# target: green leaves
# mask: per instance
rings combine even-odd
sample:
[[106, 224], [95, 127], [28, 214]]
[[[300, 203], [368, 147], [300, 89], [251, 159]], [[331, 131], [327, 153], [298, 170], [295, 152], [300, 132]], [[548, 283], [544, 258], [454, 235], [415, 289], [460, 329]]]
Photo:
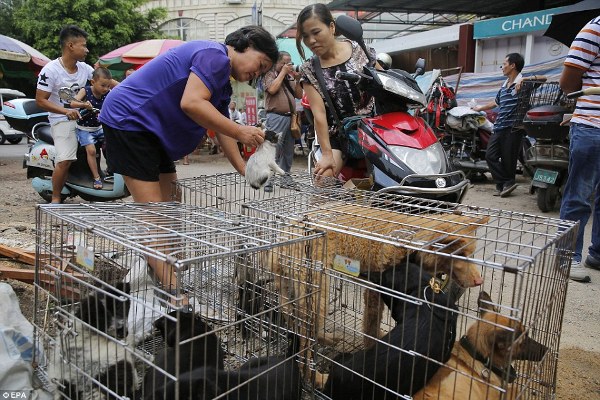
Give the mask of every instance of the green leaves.
[[[61, 52], [58, 42], [58, 35], [62, 27], [73, 23], [88, 32], [88, 47], [90, 52], [86, 61], [91, 64], [95, 63], [100, 56], [126, 44], [146, 39], [163, 37], [158, 29], [159, 23], [167, 18], [167, 9], [157, 8], [144, 11], [139, 11], [149, 0], [35, 0], [0, 0], [3, 6], [0, 11], [0, 33], [17, 38], [31, 45], [52, 59], [58, 57]], [[4, 8], [5, 3], [9, 6]]]

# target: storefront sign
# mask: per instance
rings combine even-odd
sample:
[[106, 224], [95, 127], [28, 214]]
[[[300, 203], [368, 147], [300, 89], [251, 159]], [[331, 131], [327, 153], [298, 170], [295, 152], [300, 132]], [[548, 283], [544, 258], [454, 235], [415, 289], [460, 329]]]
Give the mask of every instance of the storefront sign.
[[545, 31], [550, 24], [553, 15], [561, 12], [565, 7], [559, 7], [546, 10], [493, 19], [480, 21], [474, 23], [474, 39], [479, 39], [495, 37], [506, 35], [513, 35], [523, 33], [538, 31]]

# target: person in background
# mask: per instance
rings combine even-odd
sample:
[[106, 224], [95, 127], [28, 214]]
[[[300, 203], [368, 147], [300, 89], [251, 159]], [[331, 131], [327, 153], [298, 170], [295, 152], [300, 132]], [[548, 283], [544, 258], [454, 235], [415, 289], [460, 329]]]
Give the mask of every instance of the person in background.
[[[190, 153], [196, 148], [208, 129], [215, 131], [225, 154], [235, 169], [241, 174], [245, 175], [245, 164], [238, 150], [238, 141], [250, 146], [257, 146], [264, 141], [264, 132], [257, 127], [240, 125], [229, 119], [228, 107], [232, 93], [231, 78], [242, 83], [258, 78], [269, 70], [277, 59], [278, 53], [274, 37], [260, 26], [246, 26], [227, 35], [224, 43], [208, 41], [189, 41], [153, 59], [126, 79], [107, 95], [100, 118], [104, 129], [109, 159], [114, 172], [122, 175], [134, 201], [143, 203], [172, 201], [172, 184], [177, 178], [174, 160], [178, 160]], [[175, 290], [176, 278], [173, 267], [163, 261], [150, 257], [148, 261], [166, 291]]]
[[521, 73], [524, 66], [524, 59], [519, 53], [510, 53], [505, 58], [501, 67], [503, 75], [507, 77], [497, 94], [495, 100], [485, 105], [472, 107], [473, 111], [484, 111], [499, 107], [498, 114], [494, 125], [493, 132], [489, 140], [486, 151], [486, 161], [496, 185], [496, 192], [493, 196], [507, 197], [516, 189], [517, 185], [515, 177], [519, 150], [523, 139], [523, 134], [521, 130], [512, 130], [515, 121], [519, 95], [520, 83], [525, 80], [533, 80], [546, 81], [545, 77], [534, 76], [529, 78], [524, 78]]
[[[305, 7], [299, 14], [297, 20], [296, 46], [302, 58], [305, 58], [302, 43], [306, 45], [320, 61], [327, 89], [340, 120], [353, 115], [369, 115], [373, 108], [374, 102], [371, 96], [359, 90], [356, 85], [344, 80], [336, 79], [334, 74], [338, 71], [349, 72], [362, 72], [363, 68], [369, 61], [366, 55], [357, 43], [346, 39], [338, 41], [335, 36], [335, 24], [332, 14], [325, 4], [318, 3]], [[331, 112], [326, 109], [326, 104], [311, 61], [307, 60], [300, 67], [300, 82], [307, 97], [314, 120], [315, 131], [323, 154], [313, 170], [316, 175], [329, 176], [337, 176], [348, 158], [349, 142], [346, 135], [339, 133]], [[373, 61], [376, 54], [374, 50], [370, 49]]]
[[[299, 74], [294, 71], [294, 67], [289, 53], [284, 51], [280, 51], [278, 60], [272, 69], [265, 76], [263, 80], [265, 91], [266, 120], [265, 125], [266, 129], [282, 133], [277, 146], [276, 161], [280, 168], [287, 173], [290, 172], [293, 162], [295, 141], [291, 133], [290, 124], [292, 112], [295, 112], [296, 98], [302, 97], [302, 88], [297, 80]], [[263, 190], [270, 193], [273, 189], [271, 183], [267, 183]]]
[[[56, 153], [54, 170], [52, 176], [52, 203], [58, 203], [62, 201], [61, 191], [66, 181], [71, 163], [76, 159], [78, 144], [76, 133], [76, 121], [82, 117], [76, 108], [71, 108], [68, 100], [62, 100], [59, 95], [59, 90], [63, 87], [68, 87], [75, 94], [92, 79], [93, 68], [84, 62], [88, 53], [87, 44], [87, 32], [74, 25], [67, 25], [59, 32], [59, 41], [61, 48], [61, 56], [45, 65], [38, 76], [35, 100], [39, 107], [49, 112], [49, 120]], [[116, 86], [118, 82], [111, 80], [111, 86]]]
[[[570, 128], [570, 152], [568, 178], [564, 188], [560, 211], [560, 219], [579, 221], [579, 228], [569, 277], [576, 282], [591, 282], [590, 276], [584, 267], [600, 270], [600, 95], [588, 95], [578, 97]], [[600, 87], [600, 16], [590, 21], [579, 33], [573, 41], [566, 59], [559, 83], [562, 90], [566, 93], [593, 87]], [[585, 227], [591, 215], [593, 215], [591, 242], [584, 265], [582, 256]], [[593, 208], [591, 202], [594, 197]]]
[[231, 101], [229, 105], [229, 118], [233, 121], [237, 123], [240, 123], [241, 119], [241, 115], [239, 111], [237, 110], [236, 106], [237, 106], [235, 101]]
[[101, 124], [98, 120], [97, 113], [91, 110], [101, 110], [104, 101], [112, 85], [112, 76], [109, 70], [103, 67], [99, 67], [93, 71], [91, 85], [84, 87], [74, 96], [74, 100], [70, 102], [70, 106], [74, 108], [78, 108], [87, 110], [84, 116], [77, 121], [76, 130], [77, 138], [81, 146], [85, 147], [88, 163], [93, 180], [93, 185], [94, 189], [102, 189], [103, 185], [98, 169], [96, 157], [96, 144], [104, 142], [104, 135]]
[[135, 72], [135, 69], [134, 68], [130, 68], [126, 70], [124, 74], [124, 79], [128, 77]]
[[239, 110], [240, 114], [240, 123], [244, 125], [248, 124], [247, 123], [247, 116], [246, 112], [244, 108], [240, 108]]

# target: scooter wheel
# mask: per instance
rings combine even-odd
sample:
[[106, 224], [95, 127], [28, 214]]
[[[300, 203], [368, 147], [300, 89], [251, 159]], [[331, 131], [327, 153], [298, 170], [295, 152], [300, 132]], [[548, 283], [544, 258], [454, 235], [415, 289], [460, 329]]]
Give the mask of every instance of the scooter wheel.
[[537, 204], [539, 209], [543, 212], [548, 212], [553, 210], [557, 202], [559, 195], [557, 186], [550, 186], [546, 188], [537, 188]]

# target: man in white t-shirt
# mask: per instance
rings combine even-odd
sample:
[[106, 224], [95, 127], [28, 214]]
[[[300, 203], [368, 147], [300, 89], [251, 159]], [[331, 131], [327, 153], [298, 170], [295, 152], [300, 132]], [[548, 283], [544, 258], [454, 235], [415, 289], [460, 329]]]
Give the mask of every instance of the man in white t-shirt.
[[40, 72], [37, 83], [36, 102], [38, 106], [49, 112], [49, 119], [56, 152], [55, 167], [52, 177], [53, 192], [52, 197], [52, 203], [61, 203], [61, 191], [67, 178], [70, 165], [76, 158], [78, 143], [76, 135], [76, 122], [80, 117], [79, 110], [69, 107], [69, 101], [60, 100], [59, 89], [63, 87], [69, 87], [74, 95], [92, 78], [93, 68], [84, 62], [88, 53], [87, 44], [87, 33], [75, 25], [70, 25], [63, 28], [58, 36], [62, 51], [62, 56], [46, 64]]

